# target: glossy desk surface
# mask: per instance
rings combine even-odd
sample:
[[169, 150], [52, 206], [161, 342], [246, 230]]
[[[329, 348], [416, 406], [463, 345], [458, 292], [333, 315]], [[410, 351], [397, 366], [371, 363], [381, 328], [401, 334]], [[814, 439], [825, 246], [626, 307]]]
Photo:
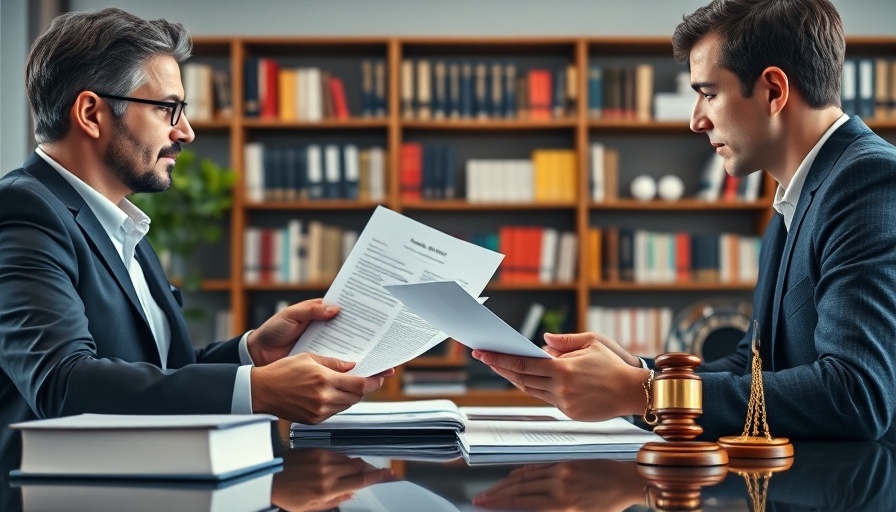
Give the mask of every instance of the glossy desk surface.
[[[658, 501], [658, 489], [647, 482], [635, 461], [579, 460], [552, 463], [468, 466], [462, 459], [450, 461], [414, 461], [355, 456], [323, 449], [294, 449], [283, 452], [284, 464], [278, 472], [256, 475], [237, 485], [172, 492], [178, 486], [128, 489], [126, 485], [98, 482], [89, 486], [61, 489], [53, 510], [271, 510], [308, 511], [314, 510], [367, 511], [406, 510], [410, 511], [531, 510], [573, 511], [595, 510], [610, 511], [669, 510]], [[698, 488], [699, 500], [691, 509], [709, 511], [799, 511], [896, 511], [896, 448], [875, 443], [795, 443], [795, 456], [790, 467], [783, 471], [738, 472], [731, 468], [713, 484]], [[45, 510], [27, 487], [11, 486], [3, 472], [1, 510]], [[104, 494], [108, 487], [117, 485], [117, 494]], [[688, 475], [671, 485], [688, 485]], [[689, 483], [700, 483], [697, 476]]]

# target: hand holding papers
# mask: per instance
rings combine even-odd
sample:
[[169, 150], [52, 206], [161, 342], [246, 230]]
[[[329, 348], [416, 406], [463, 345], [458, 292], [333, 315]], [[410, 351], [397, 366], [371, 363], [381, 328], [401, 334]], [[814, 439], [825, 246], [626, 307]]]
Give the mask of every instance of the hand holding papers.
[[371, 376], [412, 359], [445, 339], [447, 335], [418, 317], [382, 288], [381, 282], [405, 282], [412, 283], [439, 280], [456, 280], [468, 295], [478, 296], [503, 259], [502, 255], [455, 238], [382, 207], [378, 206], [324, 298], [324, 302], [341, 306], [339, 316], [325, 323], [313, 323], [300, 337], [291, 354], [305, 351], [358, 363], [349, 373], [364, 376]]
[[417, 315], [466, 346], [475, 349], [521, 356], [543, 358], [551, 357], [507, 324], [466, 292], [456, 281], [433, 281], [428, 282], [387, 285], [383, 287]]

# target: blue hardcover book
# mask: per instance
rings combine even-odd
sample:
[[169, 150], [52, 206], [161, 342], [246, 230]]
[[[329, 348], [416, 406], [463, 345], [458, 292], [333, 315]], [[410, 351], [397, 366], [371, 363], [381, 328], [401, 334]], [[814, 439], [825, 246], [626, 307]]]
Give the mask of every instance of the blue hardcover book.
[[258, 76], [259, 66], [259, 62], [257, 57], [247, 57], [244, 63], [244, 113], [246, 117], [258, 117], [260, 113], [259, 78]]
[[443, 176], [442, 189], [444, 199], [455, 199], [457, 194], [457, 186], [456, 151], [454, 147], [450, 146], [444, 146], [442, 151], [443, 171]]
[[338, 145], [331, 144], [324, 147], [324, 196], [328, 199], [336, 199], [341, 198], [342, 190], [341, 181], [342, 177], [340, 161], [340, 150]]
[[588, 105], [589, 117], [594, 118], [601, 118], [603, 111], [603, 71], [601, 67], [596, 65], [589, 67], [588, 78]]
[[512, 119], [517, 118], [517, 79], [516, 66], [510, 62], [504, 65], [504, 76], [503, 83], [504, 87], [503, 100], [503, 114], [505, 118]]
[[438, 150], [437, 146], [429, 144], [424, 144], [423, 149], [422, 190], [422, 197], [425, 199], [432, 199], [436, 198], [436, 188], [438, 184], [436, 173]]
[[460, 91], [460, 116], [466, 120], [474, 116], [474, 88], [473, 65], [469, 62], [464, 62], [461, 68]]
[[461, 64], [454, 62], [448, 66], [448, 93], [446, 103], [446, 110], [450, 118], [459, 118], [461, 115]]

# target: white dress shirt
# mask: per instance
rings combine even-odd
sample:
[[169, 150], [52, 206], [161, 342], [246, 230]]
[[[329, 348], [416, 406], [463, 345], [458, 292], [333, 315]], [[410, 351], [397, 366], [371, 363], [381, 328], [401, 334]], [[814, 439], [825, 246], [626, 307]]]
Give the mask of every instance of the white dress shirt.
[[789, 230], [804, 183], [809, 170], [811, 167], [821, 148], [835, 130], [845, 123], [850, 117], [846, 114], [842, 114], [828, 129], [807, 155], [799, 166], [786, 189], [779, 184], [776, 191], [773, 207], [777, 212], [783, 215], [786, 229]]

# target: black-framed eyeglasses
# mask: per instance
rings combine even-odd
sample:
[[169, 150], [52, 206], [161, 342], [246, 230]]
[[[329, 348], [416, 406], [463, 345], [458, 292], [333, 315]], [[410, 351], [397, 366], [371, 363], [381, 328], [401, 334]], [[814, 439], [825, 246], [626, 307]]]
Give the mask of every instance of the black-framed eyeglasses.
[[185, 101], [161, 101], [138, 98], [119, 96], [102, 93], [96, 93], [98, 96], [109, 99], [115, 100], [136, 102], [169, 108], [171, 113], [171, 126], [175, 126], [178, 122], [187, 104]]

